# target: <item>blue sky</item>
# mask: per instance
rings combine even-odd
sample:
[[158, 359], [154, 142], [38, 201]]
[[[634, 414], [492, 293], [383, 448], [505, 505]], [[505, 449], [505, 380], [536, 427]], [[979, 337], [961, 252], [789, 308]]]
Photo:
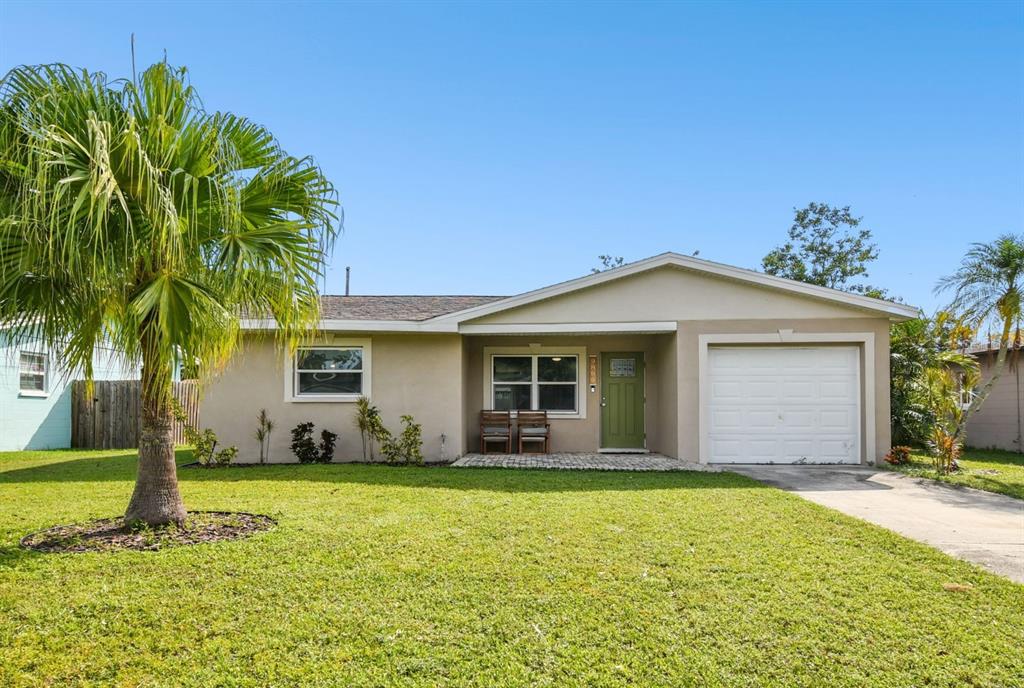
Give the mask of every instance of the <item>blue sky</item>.
[[60, 61], [121, 76], [130, 74], [129, 34], [135, 33], [140, 66], [162, 58], [187, 66], [208, 108], [236, 111], [269, 126], [293, 155], [313, 154], [341, 192], [347, 218], [329, 276], [328, 291], [341, 291], [345, 264], [353, 268], [353, 293], [515, 293], [585, 274], [603, 252], [635, 259], [670, 250], [755, 269], [763, 255], [784, 239], [795, 207], [814, 201], [851, 206], [873, 232], [882, 252], [869, 280], [930, 311], [940, 302], [930, 293], [937, 277], [952, 271], [969, 243], [1024, 230], [1024, 3], [680, 3], [674, 4], [464, 3], [29, 3], [4, 0], [0, 4], [0, 72], [17, 64]]

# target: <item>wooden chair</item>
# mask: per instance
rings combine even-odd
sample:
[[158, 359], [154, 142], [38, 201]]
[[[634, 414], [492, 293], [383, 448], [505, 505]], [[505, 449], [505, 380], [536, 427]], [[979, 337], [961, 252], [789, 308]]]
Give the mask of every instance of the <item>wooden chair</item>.
[[517, 415], [518, 429], [518, 453], [524, 453], [524, 442], [541, 443], [542, 453], [547, 454], [550, 450], [550, 425], [548, 421], [546, 411], [519, 411]]
[[509, 411], [481, 410], [480, 415], [480, 452], [486, 454], [487, 442], [503, 442], [505, 446], [504, 453], [511, 453], [512, 445], [511, 417]]

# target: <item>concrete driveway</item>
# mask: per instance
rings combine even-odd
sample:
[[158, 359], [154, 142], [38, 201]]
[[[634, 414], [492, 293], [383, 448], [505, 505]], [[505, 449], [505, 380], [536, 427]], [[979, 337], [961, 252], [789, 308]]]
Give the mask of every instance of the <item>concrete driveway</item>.
[[727, 469], [794, 493], [809, 500], [876, 524], [937, 548], [955, 557], [976, 563], [991, 571], [1024, 584], [1024, 501], [1005, 496], [913, 477], [890, 471], [858, 466], [748, 466], [728, 466]]

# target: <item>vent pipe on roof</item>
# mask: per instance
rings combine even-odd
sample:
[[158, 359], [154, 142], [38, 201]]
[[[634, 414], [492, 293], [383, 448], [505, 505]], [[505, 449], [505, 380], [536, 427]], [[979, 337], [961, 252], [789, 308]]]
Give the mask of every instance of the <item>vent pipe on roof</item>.
[[350, 291], [350, 266], [346, 266], [345, 271], [345, 288], [344, 295], [349, 297]]

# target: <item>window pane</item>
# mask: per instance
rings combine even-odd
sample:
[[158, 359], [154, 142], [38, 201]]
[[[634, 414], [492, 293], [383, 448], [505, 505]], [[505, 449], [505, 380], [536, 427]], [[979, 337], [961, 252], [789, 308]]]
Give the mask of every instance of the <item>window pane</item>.
[[45, 391], [45, 377], [47, 362], [47, 354], [20, 352], [19, 357], [19, 390], [24, 391]]
[[362, 390], [362, 373], [341, 373], [323, 372], [321, 373], [299, 373], [299, 394], [360, 394]]
[[493, 408], [496, 410], [529, 410], [531, 405], [531, 386], [527, 384], [512, 385], [508, 384], [495, 384], [493, 387]]
[[509, 356], [493, 356], [493, 381], [498, 382], [530, 382], [532, 379], [532, 358], [528, 356], [511, 357]]
[[538, 359], [538, 381], [543, 382], [575, 382], [577, 379], [576, 366], [576, 356], [540, 356]]
[[44, 376], [28, 373], [20, 373], [20, 391], [45, 391]]
[[576, 411], [576, 394], [577, 386], [564, 384], [560, 385], [547, 385], [541, 384], [538, 389], [539, 397], [539, 410], [554, 411]]
[[299, 351], [297, 369], [302, 370], [362, 370], [362, 348], [353, 349], [307, 349]]

